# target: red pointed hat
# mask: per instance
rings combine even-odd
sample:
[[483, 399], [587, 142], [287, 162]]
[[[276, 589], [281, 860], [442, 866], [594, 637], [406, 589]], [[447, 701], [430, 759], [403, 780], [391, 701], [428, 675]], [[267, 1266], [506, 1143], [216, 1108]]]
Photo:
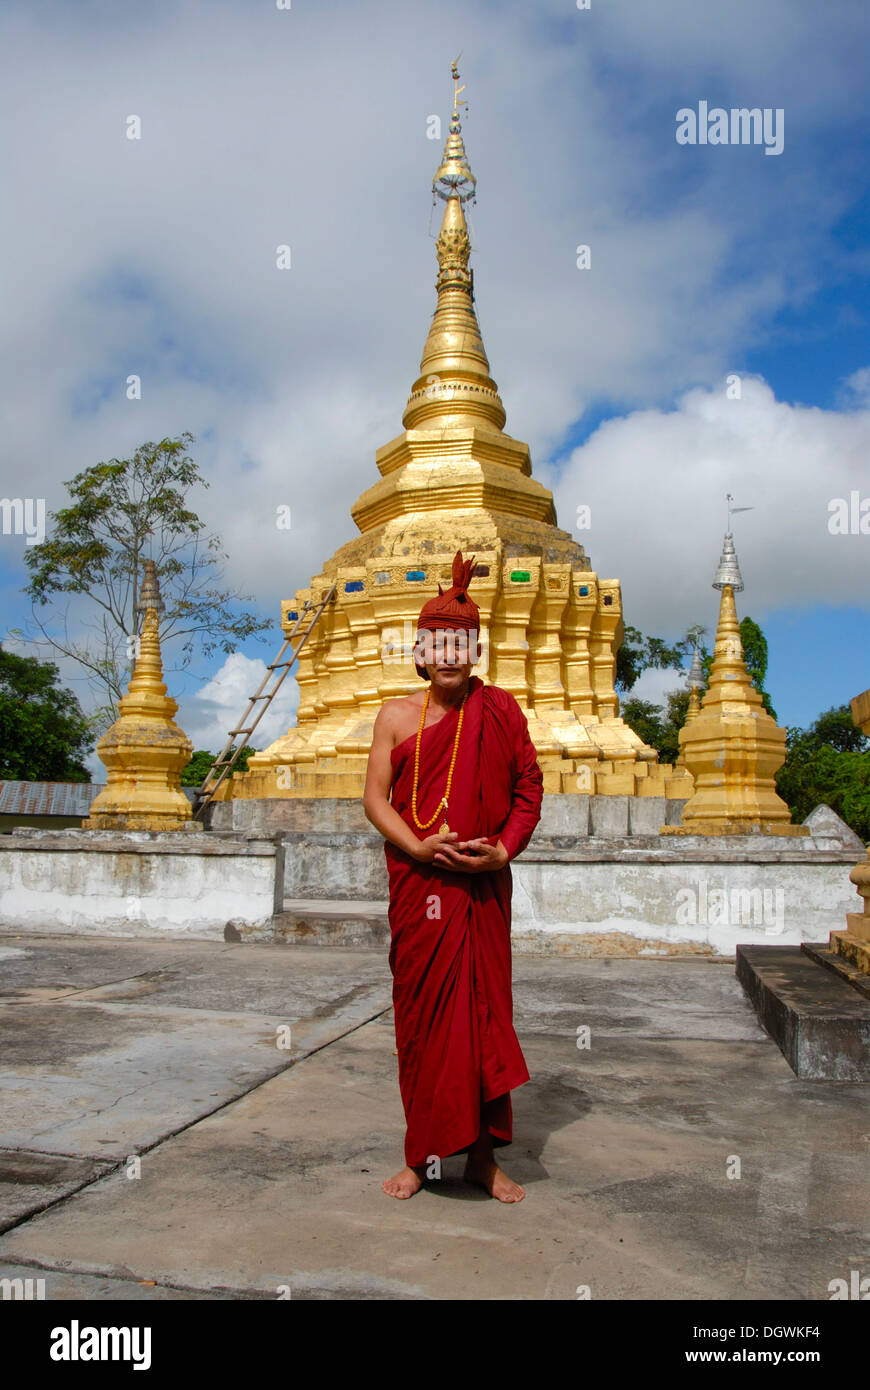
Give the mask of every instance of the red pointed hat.
[[422, 608], [418, 622], [418, 629], [431, 630], [442, 628], [465, 630], [480, 629], [480, 615], [478, 607], [468, 595], [467, 591], [473, 571], [476, 557], [463, 561], [462, 552], [457, 550], [452, 566], [453, 586], [445, 593], [439, 583], [437, 596], [427, 601]]

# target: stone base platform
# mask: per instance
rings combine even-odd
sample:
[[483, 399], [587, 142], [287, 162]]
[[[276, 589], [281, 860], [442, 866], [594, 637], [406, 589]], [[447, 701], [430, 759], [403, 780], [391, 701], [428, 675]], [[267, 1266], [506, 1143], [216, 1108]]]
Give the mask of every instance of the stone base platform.
[[[805, 836], [687, 836], [668, 840], [657, 833], [662, 824], [679, 824], [683, 802], [664, 798], [556, 795], [544, 797], [541, 820], [527, 850], [513, 863], [513, 950], [544, 955], [732, 956], [737, 943], [827, 941], [855, 900], [848, 872], [866, 851], [861, 841], [825, 807], [808, 818]], [[284, 908], [273, 924], [275, 939], [304, 944], [380, 946], [388, 940], [387, 910], [388, 886], [383, 840], [366, 819], [360, 802], [296, 798], [234, 801], [209, 807], [210, 823], [228, 834], [280, 834], [285, 848]]]
[[835, 971], [826, 969], [801, 947], [738, 945], [736, 975], [750, 999], [762, 1025], [777, 1044], [797, 1077], [808, 1080], [827, 1080], [845, 1082], [870, 1082], [870, 1001]]
[[[286, 800], [261, 802], [239, 801], [211, 808], [213, 829], [183, 833], [22, 830], [0, 840], [0, 929], [58, 933], [171, 936], [236, 941], [255, 940], [382, 948], [387, 941], [388, 880], [383, 838], [366, 820], [360, 802]], [[537, 954], [731, 957], [737, 945], [827, 943], [854, 902], [849, 873], [864, 847], [831, 813], [813, 812], [804, 837], [748, 836], [666, 838], [656, 833], [661, 823], [678, 818], [680, 807], [663, 799], [562, 795], [545, 798], [542, 819], [528, 848], [512, 865], [513, 893], [512, 925], [515, 950]]]

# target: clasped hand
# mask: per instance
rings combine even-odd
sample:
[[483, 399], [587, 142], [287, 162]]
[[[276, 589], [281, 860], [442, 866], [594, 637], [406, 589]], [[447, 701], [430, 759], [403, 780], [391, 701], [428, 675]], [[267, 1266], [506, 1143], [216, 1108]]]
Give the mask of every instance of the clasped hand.
[[477, 838], [459, 842], [456, 831], [430, 836], [420, 842], [420, 858], [425, 862], [430, 862], [454, 871], [476, 873], [501, 869], [508, 861], [508, 853], [500, 841], [492, 846], [485, 838]]

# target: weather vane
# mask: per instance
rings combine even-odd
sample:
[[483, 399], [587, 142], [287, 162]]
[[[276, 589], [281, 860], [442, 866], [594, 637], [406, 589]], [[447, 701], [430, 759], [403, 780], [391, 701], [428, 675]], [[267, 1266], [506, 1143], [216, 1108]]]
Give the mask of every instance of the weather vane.
[[733, 514], [755, 509], [752, 507], [736, 507], [732, 506], [733, 498], [731, 494], [726, 494], [727, 512], [727, 534], [732, 534], [731, 529], [731, 518]]
[[461, 94], [465, 89], [465, 85], [457, 87], [460, 77], [458, 70], [458, 64], [463, 52], [460, 53], [452, 64], [452, 76], [454, 83], [454, 105], [453, 109], [454, 115], [458, 115], [458, 107], [462, 105], [467, 106], [467, 101], [461, 99]]

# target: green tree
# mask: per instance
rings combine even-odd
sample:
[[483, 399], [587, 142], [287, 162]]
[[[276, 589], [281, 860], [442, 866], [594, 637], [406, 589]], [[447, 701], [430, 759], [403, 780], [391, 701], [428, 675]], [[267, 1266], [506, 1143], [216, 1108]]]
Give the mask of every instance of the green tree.
[[[236, 606], [250, 597], [219, 587], [223, 575], [221, 542], [187, 504], [188, 494], [195, 488], [209, 486], [187, 450], [195, 437], [188, 433], [141, 445], [130, 458], [94, 464], [66, 483], [72, 504], [52, 514], [53, 532], [40, 544], [26, 549], [26, 561], [32, 573], [25, 590], [33, 601], [34, 620], [48, 644], [84, 667], [99, 702], [98, 718], [104, 728], [117, 717], [117, 706], [133, 667], [133, 638], [141, 626], [137, 603], [144, 557], [155, 559], [166, 610], [160, 626], [161, 644], [180, 643], [180, 667], [187, 667], [197, 649], [204, 655], [235, 652], [240, 641], [265, 631], [271, 624]], [[70, 633], [70, 611], [57, 612], [62, 594], [90, 601], [83, 636]], [[53, 601], [55, 630], [49, 632], [38, 612]]]
[[[687, 629], [686, 636], [670, 646], [661, 638], [646, 636], [634, 627], [626, 626], [624, 642], [617, 656], [616, 690], [628, 692], [646, 669], [675, 669], [685, 677], [687, 660], [697, 644], [702, 656], [709, 663], [709, 655], [702, 639], [706, 631], [700, 624]], [[679, 754], [679, 732], [684, 723], [688, 707], [689, 693], [687, 688], [676, 688], [666, 693], [664, 706], [636, 698], [621, 700], [620, 715], [647, 745], [659, 751], [659, 762], [673, 764]]]
[[678, 688], [666, 693], [666, 715], [663, 725], [663, 737], [659, 748], [660, 762], [674, 765], [680, 753], [679, 733], [685, 723], [688, 710], [690, 691], [686, 688]]
[[839, 707], [832, 707], [820, 715], [812, 726], [812, 734], [820, 743], [829, 745], [838, 751], [862, 752], [868, 748], [870, 741], [855, 724], [849, 706], [843, 705]]
[[663, 739], [664, 721], [662, 708], [654, 703], [636, 698], [632, 698], [622, 703], [620, 711], [621, 717], [648, 746], [658, 749]]
[[854, 725], [847, 705], [826, 710], [808, 729], [792, 728], [788, 729], [786, 760], [776, 776], [777, 790], [789, 806], [794, 822], [802, 822], [818, 804], [828, 804], [866, 843], [870, 838], [870, 758], [867, 738]]
[[[181, 785], [186, 786], [198, 787], [202, 784], [218, 755], [205, 750], [196, 750], [190, 761], [182, 771], [180, 778]], [[246, 745], [240, 754], [231, 776], [237, 771], [246, 771], [248, 759], [257, 750]]]
[[679, 732], [685, 722], [690, 692], [686, 689], [676, 689], [666, 693], [664, 706], [634, 698], [626, 701], [621, 708], [621, 716], [646, 744], [659, 752], [659, 762], [674, 764], [679, 754]]
[[94, 741], [89, 721], [85, 718], [73, 693], [60, 685], [57, 665], [7, 652], [0, 645], [0, 779], [10, 780], [70, 782], [89, 782], [91, 777], [83, 761], [93, 749]]

